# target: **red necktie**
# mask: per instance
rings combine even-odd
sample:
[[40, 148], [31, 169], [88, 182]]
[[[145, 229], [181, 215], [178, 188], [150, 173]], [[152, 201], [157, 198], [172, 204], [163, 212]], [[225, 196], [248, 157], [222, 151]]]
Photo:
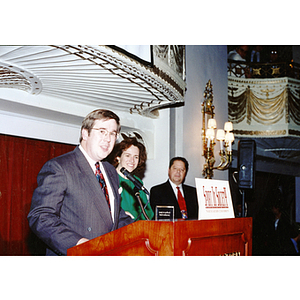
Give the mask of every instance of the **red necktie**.
[[96, 165], [96, 170], [95, 174], [100, 184], [102, 190], [104, 194], [108, 204], [110, 210], [110, 205], [109, 196], [106, 183], [104, 178], [103, 174], [100, 169], [100, 165], [98, 161], [95, 165]]
[[179, 206], [181, 211], [182, 217], [183, 219], [187, 219], [188, 217], [187, 213], [186, 204], [185, 200], [181, 192], [179, 187], [176, 187], [178, 191], [177, 199], [178, 201]]

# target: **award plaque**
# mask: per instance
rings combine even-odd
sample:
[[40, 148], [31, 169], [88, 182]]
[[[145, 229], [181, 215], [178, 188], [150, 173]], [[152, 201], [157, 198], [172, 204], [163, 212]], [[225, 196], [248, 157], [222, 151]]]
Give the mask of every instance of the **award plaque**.
[[174, 206], [156, 206], [155, 220], [160, 221], [174, 221]]

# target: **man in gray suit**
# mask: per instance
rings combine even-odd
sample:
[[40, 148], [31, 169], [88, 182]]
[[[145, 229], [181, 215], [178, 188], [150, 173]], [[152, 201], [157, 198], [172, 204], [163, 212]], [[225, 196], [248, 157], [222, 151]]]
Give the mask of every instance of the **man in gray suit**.
[[[29, 225], [32, 230], [47, 246], [46, 255], [67, 255], [67, 249], [80, 244], [121, 227], [132, 223], [132, 219], [126, 215], [120, 204], [119, 182], [117, 173], [114, 167], [107, 162], [101, 162], [111, 153], [120, 130], [120, 121], [118, 116], [111, 111], [98, 109], [88, 114], [82, 123], [80, 141], [80, 145], [70, 152], [46, 162], [39, 173], [37, 178], [38, 186], [33, 194], [31, 208], [28, 217]], [[104, 177], [109, 200], [106, 199], [105, 194], [95, 174], [97, 161], [99, 162], [101, 171]]]

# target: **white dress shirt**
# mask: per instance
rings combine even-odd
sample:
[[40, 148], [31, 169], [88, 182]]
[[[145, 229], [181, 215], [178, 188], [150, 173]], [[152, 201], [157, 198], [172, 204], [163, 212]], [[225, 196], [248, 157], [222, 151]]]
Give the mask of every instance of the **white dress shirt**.
[[174, 184], [169, 178], [169, 181], [173, 190], [175, 195], [176, 195], [177, 201], [178, 199], [178, 192], [177, 188], [178, 186], [180, 190], [183, 197], [184, 197], [184, 193], [183, 191], [182, 184], [178, 185]]
[[[100, 167], [100, 169], [103, 174], [107, 187], [110, 201], [111, 213], [113, 221], [114, 221], [114, 195], [111, 187], [110, 182], [108, 178], [104, 168], [101, 161], [99, 161]], [[79, 150], [80, 149], [90, 165], [92, 169], [94, 174], [95, 174], [96, 170], [96, 165], [95, 167], [96, 161], [92, 160], [87, 153], [80, 144], [79, 146]]]

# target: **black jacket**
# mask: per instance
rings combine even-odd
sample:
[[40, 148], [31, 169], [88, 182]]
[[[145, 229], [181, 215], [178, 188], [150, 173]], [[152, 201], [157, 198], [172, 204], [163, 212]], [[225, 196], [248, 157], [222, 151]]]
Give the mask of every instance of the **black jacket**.
[[[150, 191], [150, 204], [155, 214], [156, 212], [156, 206], [174, 206], [174, 219], [181, 219], [181, 214], [179, 206], [176, 195], [175, 195], [171, 185], [168, 181], [162, 184], [152, 187]], [[188, 218], [190, 220], [198, 220], [198, 202], [197, 197], [196, 188], [183, 184], [182, 187], [183, 187], [184, 197], [186, 202]]]

